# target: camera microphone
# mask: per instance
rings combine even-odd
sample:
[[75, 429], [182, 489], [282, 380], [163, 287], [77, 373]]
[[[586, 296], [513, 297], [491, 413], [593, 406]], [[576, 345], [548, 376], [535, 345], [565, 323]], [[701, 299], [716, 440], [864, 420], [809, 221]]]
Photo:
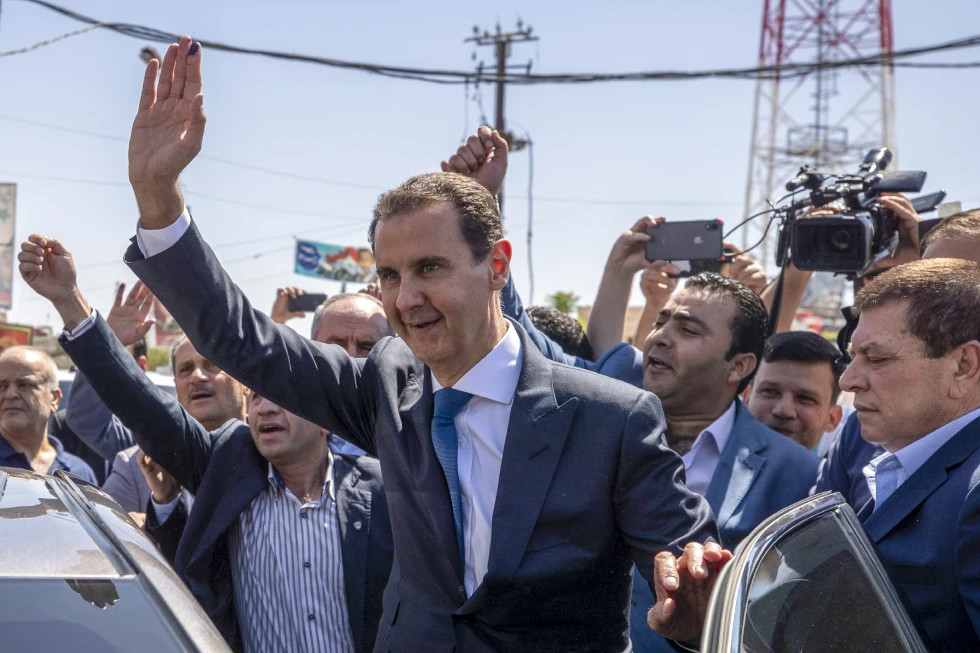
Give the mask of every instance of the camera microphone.
[[892, 159], [892, 153], [885, 146], [877, 149], [873, 149], [868, 152], [860, 167], [861, 170], [870, 174], [875, 174], [884, 170], [890, 163]]
[[791, 192], [796, 190], [801, 187], [807, 187], [812, 189], [818, 187], [823, 180], [823, 177], [816, 173], [814, 166], [806, 165], [800, 168], [800, 173], [786, 184], [785, 189]]

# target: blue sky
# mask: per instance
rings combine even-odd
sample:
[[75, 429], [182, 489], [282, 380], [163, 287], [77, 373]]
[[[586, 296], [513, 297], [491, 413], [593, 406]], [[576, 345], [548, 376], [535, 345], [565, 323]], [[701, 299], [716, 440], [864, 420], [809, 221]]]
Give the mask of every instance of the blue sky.
[[[433, 170], [480, 121], [481, 107], [459, 87], [390, 79], [357, 72], [206, 51], [204, 92], [208, 123], [203, 152], [182, 180], [200, 228], [254, 304], [267, 310], [279, 285], [299, 285], [316, 292], [337, 292], [337, 284], [292, 275], [293, 237], [361, 245], [377, 193], [419, 172]], [[556, 290], [574, 291], [590, 304], [607, 252], [617, 234], [646, 212], [675, 219], [720, 218], [733, 225], [741, 219], [755, 82], [736, 80], [509, 87], [507, 109], [508, 125], [534, 140], [534, 301]], [[520, 16], [542, 40], [515, 46], [511, 62], [532, 61], [536, 72], [621, 71], [751, 66], [756, 63], [762, 2], [497, 2], [492, 5], [449, 2], [218, 2], [175, 0], [165, 3], [76, 0], [71, 9], [105, 21], [135, 23], [236, 45], [422, 68], [471, 69], [474, 45], [463, 42], [474, 26], [511, 28]], [[81, 287], [95, 307], [107, 309], [115, 282], [134, 280], [120, 259], [138, 218], [126, 174], [126, 140], [137, 103], [143, 65], [137, 56], [144, 42], [100, 29], [24, 54], [0, 58], [0, 182], [18, 183], [18, 242], [34, 231], [61, 238], [76, 255]], [[943, 188], [966, 208], [980, 205], [974, 163], [980, 140], [975, 118], [979, 70], [900, 70], [896, 72], [897, 147], [902, 166], [929, 170], [927, 189]], [[930, 3], [894, 1], [895, 48], [935, 43], [980, 33], [980, 2], [963, 0]], [[83, 26], [23, 0], [4, 0], [0, 17], [0, 51], [13, 50]], [[520, 292], [527, 294], [527, 216], [528, 152], [514, 153], [506, 189], [505, 230], [515, 244], [514, 271]], [[60, 325], [51, 308], [16, 278], [10, 322]], [[978, 50], [935, 55], [937, 61], [980, 61]], [[485, 112], [492, 119], [494, 92], [481, 87]], [[339, 183], [304, 181], [286, 175], [311, 176]], [[492, 52], [484, 48], [476, 54], [490, 63]], [[286, 174], [269, 174], [241, 166], [261, 167]]]

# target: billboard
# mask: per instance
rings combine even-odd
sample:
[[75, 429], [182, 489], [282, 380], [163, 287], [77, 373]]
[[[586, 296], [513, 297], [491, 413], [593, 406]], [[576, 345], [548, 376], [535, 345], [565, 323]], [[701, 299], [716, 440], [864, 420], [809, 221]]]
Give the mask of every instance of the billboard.
[[294, 272], [300, 275], [345, 282], [349, 281], [363, 283], [374, 281], [377, 277], [374, 266], [374, 255], [369, 247], [343, 246], [307, 240], [296, 240]]
[[14, 260], [14, 241], [16, 206], [16, 184], [0, 183], [0, 309], [11, 309]]

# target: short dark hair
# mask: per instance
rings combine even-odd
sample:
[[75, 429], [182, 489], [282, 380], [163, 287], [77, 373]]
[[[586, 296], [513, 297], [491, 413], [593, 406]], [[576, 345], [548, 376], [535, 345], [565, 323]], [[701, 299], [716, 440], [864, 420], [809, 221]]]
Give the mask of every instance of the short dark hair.
[[594, 353], [589, 340], [580, 323], [570, 316], [555, 308], [547, 306], [531, 306], [526, 309], [527, 314], [537, 328], [560, 346], [567, 353], [590, 361], [594, 359]]
[[703, 272], [689, 278], [685, 284], [684, 288], [730, 297], [737, 307], [731, 323], [732, 339], [725, 357], [729, 361], [736, 355], [744, 353], [754, 354], [756, 358], [756, 368], [742, 380], [737, 390], [739, 394], [749, 385], [763, 353], [768, 322], [768, 315], [764, 304], [758, 295], [742, 283], [714, 272]]
[[375, 245], [375, 234], [378, 223], [398, 214], [427, 209], [442, 203], [448, 204], [458, 212], [460, 232], [470, 248], [474, 261], [483, 261], [491, 252], [495, 243], [503, 237], [499, 208], [493, 195], [477, 181], [460, 174], [439, 172], [423, 174], [412, 177], [396, 188], [381, 195], [377, 201], [369, 228], [368, 237], [373, 253]]
[[139, 357], [148, 355], [148, 350], [147, 343], [145, 337], [141, 338], [133, 344], [133, 355], [134, 359], [138, 359]]
[[938, 258], [910, 262], [885, 271], [861, 289], [856, 296], [853, 312], [858, 315], [866, 310], [904, 301], [908, 301], [904, 329], [923, 342], [926, 356], [933, 358], [942, 357], [961, 344], [980, 339], [980, 267], [977, 263], [961, 259]]
[[980, 239], [980, 208], [952, 214], [943, 219], [927, 232], [921, 243], [921, 247], [923, 251], [930, 245], [940, 240], [965, 239]]
[[815, 333], [807, 331], [791, 331], [773, 335], [766, 342], [762, 360], [768, 363], [783, 361], [806, 363], [816, 363], [823, 362], [829, 364], [832, 372], [832, 388], [831, 402], [836, 403], [840, 394], [839, 379], [844, 367], [841, 361], [841, 353], [830, 341]]

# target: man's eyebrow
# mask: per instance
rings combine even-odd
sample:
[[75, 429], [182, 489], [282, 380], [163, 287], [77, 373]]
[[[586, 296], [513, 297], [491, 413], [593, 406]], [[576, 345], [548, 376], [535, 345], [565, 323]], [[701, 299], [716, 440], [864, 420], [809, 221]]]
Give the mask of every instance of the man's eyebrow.
[[680, 321], [691, 323], [705, 329], [709, 329], [707, 323], [700, 319], [688, 313], [675, 311], [672, 315], [673, 318]]

